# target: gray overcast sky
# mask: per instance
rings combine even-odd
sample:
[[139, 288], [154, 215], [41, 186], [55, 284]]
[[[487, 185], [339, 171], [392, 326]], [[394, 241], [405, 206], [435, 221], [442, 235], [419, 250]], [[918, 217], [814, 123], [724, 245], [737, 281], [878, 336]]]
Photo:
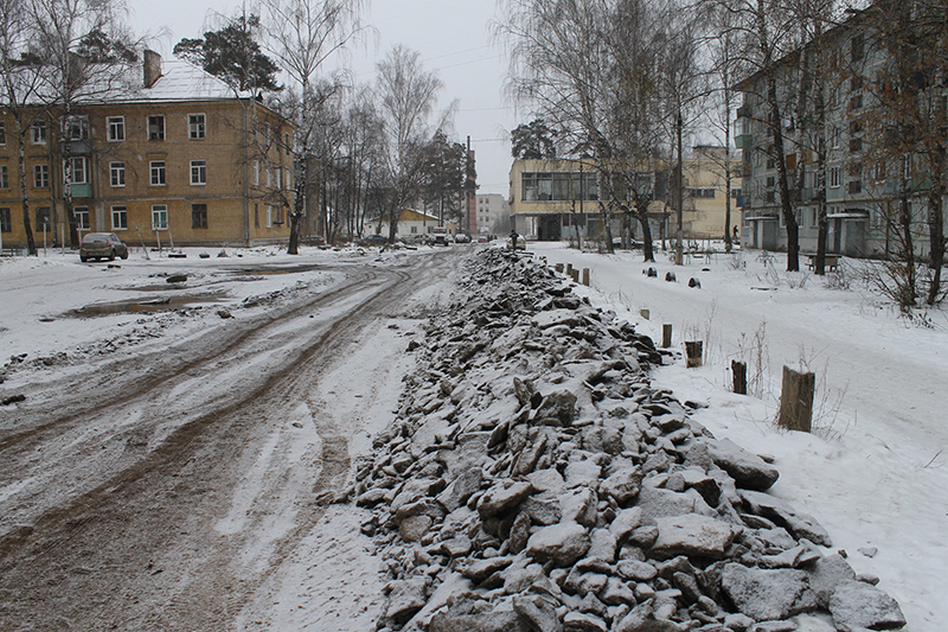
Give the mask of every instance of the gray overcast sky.
[[[510, 157], [509, 131], [520, 122], [502, 92], [507, 63], [501, 46], [492, 44], [488, 26], [498, 10], [496, 0], [373, 0], [363, 18], [377, 30], [377, 42], [369, 42], [364, 49], [352, 51], [351, 66], [359, 83], [374, 83], [374, 63], [394, 45], [399, 43], [419, 52], [426, 70], [436, 69], [445, 86], [439, 97], [439, 107], [444, 108], [457, 98], [458, 110], [454, 118], [457, 140], [464, 143], [468, 135], [476, 152], [479, 192], [507, 194]], [[138, 35], [166, 33], [151, 41], [151, 45], [166, 57], [170, 57], [173, 46], [184, 37], [202, 37], [208, 17], [214, 13], [234, 15], [242, 4], [236, 0], [215, 0], [208, 2], [130, 0], [131, 23]]]

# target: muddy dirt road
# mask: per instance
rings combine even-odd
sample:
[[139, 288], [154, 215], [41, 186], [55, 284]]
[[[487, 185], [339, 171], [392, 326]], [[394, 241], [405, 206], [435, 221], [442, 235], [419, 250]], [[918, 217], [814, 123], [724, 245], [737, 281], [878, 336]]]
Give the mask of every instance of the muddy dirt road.
[[66, 370], [30, 390], [15, 422], [0, 430], [0, 631], [120, 630], [209, 631], [236, 629], [237, 617], [287, 558], [300, 556], [299, 546], [327, 509], [327, 499], [345, 483], [353, 453], [370, 445], [370, 436], [386, 425], [410, 359], [404, 352], [424, 313], [449, 293], [451, 271], [462, 255], [451, 249], [389, 260], [346, 265], [333, 285], [296, 293], [292, 301], [248, 319], [221, 319], [220, 325], [170, 342], [164, 348], [100, 359]]

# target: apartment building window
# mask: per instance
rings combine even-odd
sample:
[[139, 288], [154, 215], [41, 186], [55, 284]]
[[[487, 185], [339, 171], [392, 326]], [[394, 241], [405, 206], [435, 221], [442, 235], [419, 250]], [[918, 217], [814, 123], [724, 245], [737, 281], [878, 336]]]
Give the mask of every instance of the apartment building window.
[[35, 225], [38, 230], [42, 230], [45, 228], [47, 231], [51, 226], [51, 209], [48, 207], [37, 207], [35, 214]]
[[254, 206], [254, 225], [255, 229], [260, 227], [259, 208], [259, 204], [255, 203]]
[[91, 230], [90, 217], [89, 211], [87, 207], [77, 207], [73, 209], [73, 213], [76, 220], [77, 230]]
[[87, 184], [87, 180], [86, 157], [74, 157], [67, 160], [64, 166], [64, 177], [68, 178], [70, 184]]
[[192, 185], [205, 185], [207, 181], [206, 174], [206, 160], [192, 160], [190, 163], [190, 180]]
[[864, 40], [862, 34], [855, 34], [851, 41], [851, 51], [852, 61], [855, 62], [860, 61], [864, 55]]
[[126, 185], [125, 162], [110, 162], [110, 181], [111, 187], [123, 187]]
[[282, 171], [281, 167], [276, 167], [275, 172], [275, 183], [278, 190], [282, 188]]
[[851, 180], [848, 184], [848, 193], [852, 195], [859, 194], [862, 192], [862, 185], [861, 180]]
[[860, 94], [856, 94], [851, 97], [850, 102], [850, 110], [856, 110], [863, 108], [863, 96]]
[[851, 153], [857, 153], [862, 151], [862, 139], [859, 137], [851, 137], [850, 140], [850, 146], [849, 148]]
[[276, 207], [276, 218], [274, 222], [275, 224], [282, 225], [284, 222], [284, 208], [281, 204]]
[[840, 129], [838, 126], [832, 126], [830, 129], [830, 144], [831, 148], [836, 149], [840, 148], [840, 136], [841, 138]]
[[840, 167], [836, 166], [829, 168], [828, 176], [829, 183], [829, 187], [834, 188], [838, 188], [840, 185]]
[[266, 207], [266, 228], [272, 228], [273, 222], [273, 210], [272, 206], [268, 204]]
[[164, 116], [158, 115], [148, 116], [147, 122], [148, 140], [165, 140], [165, 121]]
[[189, 139], [196, 140], [205, 139], [206, 134], [205, 114], [189, 114], [188, 117], [189, 135]]
[[88, 118], [85, 116], [79, 116], [73, 115], [68, 118], [65, 123], [65, 131], [69, 140], [73, 141], [87, 139], [88, 137]]
[[33, 182], [34, 188], [49, 188], [50, 184], [49, 179], [49, 168], [48, 164], [36, 164], [33, 169]]
[[166, 184], [166, 172], [165, 161], [150, 161], [150, 185], [161, 186]]
[[10, 189], [9, 178], [9, 173], [7, 165], [0, 165], [0, 189]]
[[37, 121], [32, 124], [30, 129], [31, 143], [35, 145], [45, 145], [47, 142], [47, 127], [45, 121]]
[[113, 206], [111, 209], [111, 222], [112, 230], [127, 230], [127, 208], [124, 206]]
[[8, 208], [0, 208], [0, 232], [12, 232], [11, 214], [11, 210]]
[[207, 216], [207, 204], [192, 204], [191, 206], [192, 228], [199, 229], [205, 229], [208, 227]]
[[260, 186], [260, 164], [259, 160], [254, 160], [253, 167], [253, 181], [255, 186]]
[[6, 144], [5, 133], [5, 122], [1, 121], [0, 122], [0, 145], [4, 145]]
[[125, 140], [125, 121], [124, 116], [116, 116], [112, 117], [107, 117], [107, 138], [109, 142], [119, 142]]
[[152, 205], [151, 209], [152, 215], [152, 229], [156, 231], [159, 230], [168, 230], [168, 212], [167, 205]]
[[689, 194], [691, 198], [696, 199], [715, 199], [715, 188], [694, 188], [689, 190]]

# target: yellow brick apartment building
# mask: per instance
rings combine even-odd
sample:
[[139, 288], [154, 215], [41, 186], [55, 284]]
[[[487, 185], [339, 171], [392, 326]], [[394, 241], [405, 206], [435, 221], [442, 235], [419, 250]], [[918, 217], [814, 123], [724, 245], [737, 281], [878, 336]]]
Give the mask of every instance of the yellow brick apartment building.
[[[67, 173], [78, 232], [115, 232], [131, 245], [247, 245], [279, 241], [289, 238], [288, 212], [292, 208], [293, 130], [290, 123], [258, 101], [236, 93], [230, 86], [198, 67], [181, 60], [164, 60], [156, 53], [145, 50], [144, 63], [125, 87], [77, 104], [67, 122], [58, 109], [35, 110], [25, 144], [27, 192], [30, 219], [36, 244], [70, 243], [64, 198]], [[26, 239], [16, 143], [11, 113], [0, 108], [0, 225], [3, 247], [25, 247]], [[64, 133], [71, 138], [68, 158], [62, 150]]]

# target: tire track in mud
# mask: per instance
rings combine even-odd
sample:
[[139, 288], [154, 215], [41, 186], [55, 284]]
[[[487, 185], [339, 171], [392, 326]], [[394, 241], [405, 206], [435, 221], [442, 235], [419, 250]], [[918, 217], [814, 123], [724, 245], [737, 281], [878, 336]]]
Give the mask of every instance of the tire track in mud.
[[[69, 503], [46, 511], [34, 523], [0, 539], [0, 630], [57, 630], [69, 626], [77, 629], [174, 630], [223, 630], [270, 572], [285, 558], [325, 510], [314, 497], [349, 467], [348, 439], [337, 425], [314, 414], [322, 444], [309, 469], [320, 472], [308, 490], [309, 498], [283, 499], [293, 505], [293, 525], [271, 545], [266, 569], [247, 574], [235, 562], [253, 534], [221, 535], [212, 527], [229, 506], [231, 491], [247, 459], [239, 455], [267, 436], [267, 428], [306, 398], [303, 394], [357, 338], [358, 332], [407, 299], [434, 273], [432, 264], [421, 257], [411, 269], [376, 272], [376, 278], [385, 277], [371, 294], [325, 328], [256, 388], [247, 390], [240, 398], [198, 416], [175, 429], [162, 444], [137, 463]], [[144, 391], [118, 399], [127, 406], [174, 381], [174, 375], [147, 380]], [[212, 368], [220, 352], [204, 354], [189, 366], [191, 372]], [[309, 322], [306, 313], [327, 296], [285, 311]], [[226, 346], [228, 350], [238, 349], [255, 335], [247, 330]], [[251, 515], [249, 521], [257, 527], [266, 516]]]
[[[277, 323], [283, 319], [297, 317], [302, 313], [349, 294], [363, 284], [378, 279], [378, 269], [366, 268], [340, 286], [314, 295], [310, 301], [293, 305], [287, 309], [271, 311], [252, 317], [241, 323], [241, 327], [232, 332], [222, 328], [215, 328], [196, 339], [177, 343], [169, 348], [150, 352], [143, 356], [138, 355], [115, 362], [103, 361], [92, 364], [96, 372], [103, 363], [111, 365], [109, 371], [113, 376], [129, 369], [140, 376], [137, 370], [142, 364], [161, 363], [159, 367], [152, 366], [147, 375], [136, 378], [136, 388], [126, 392], [114, 387], [105, 397], [98, 397], [94, 405], [88, 403], [88, 389], [80, 386], [90, 378], [88, 373], [78, 377], [69, 377], [44, 386], [47, 391], [56, 390], [72, 397], [65, 402], [58, 400], [51, 405], [28, 411], [27, 416], [40, 417], [51, 415], [64, 407], [73, 412], [58, 415], [54, 420], [39, 424], [26, 430], [0, 437], [0, 452], [43, 433], [84, 418], [94, 409], [122, 405], [141, 398], [141, 392], [151, 389], [201, 367], [221, 355], [239, 348], [251, 338], [267, 336]], [[210, 339], [222, 335], [227, 337], [223, 340]], [[187, 354], [182, 358], [176, 357], [178, 353]], [[183, 346], [189, 348], [183, 352], [178, 348]]]

